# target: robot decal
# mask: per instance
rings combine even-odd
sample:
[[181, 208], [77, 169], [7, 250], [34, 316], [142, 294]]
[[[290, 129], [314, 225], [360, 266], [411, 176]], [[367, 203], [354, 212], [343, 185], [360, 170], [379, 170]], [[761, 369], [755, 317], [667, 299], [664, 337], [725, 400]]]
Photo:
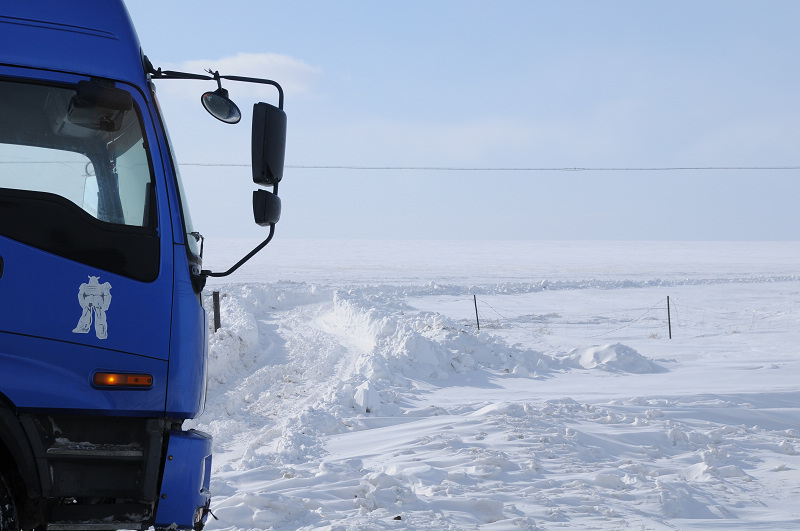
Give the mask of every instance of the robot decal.
[[106, 312], [110, 304], [111, 298], [110, 290], [112, 286], [107, 282], [99, 284], [99, 277], [93, 276], [89, 276], [89, 282], [80, 285], [78, 295], [79, 304], [83, 308], [83, 312], [73, 333], [88, 333], [92, 324], [92, 314], [94, 313], [95, 332], [98, 339], [106, 339], [108, 334]]

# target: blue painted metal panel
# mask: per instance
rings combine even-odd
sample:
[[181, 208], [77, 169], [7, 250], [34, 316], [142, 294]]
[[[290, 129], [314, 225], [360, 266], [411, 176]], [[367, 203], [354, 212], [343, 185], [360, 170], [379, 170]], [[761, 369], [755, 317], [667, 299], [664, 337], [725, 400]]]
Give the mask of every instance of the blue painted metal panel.
[[[15, 405], [23, 410], [48, 411], [55, 414], [82, 413], [101, 415], [162, 416], [167, 386], [167, 362], [87, 346], [26, 337], [18, 334], [0, 333], [0, 391]], [[153, 375], [153, 387], [146, 389], [100, 389], [92, 385], [92, 375], [98, 371], [147, 373]]]
[[173, 303], [173, 312], [172, 333], [170, 345], [169, 383], [166, 405], [166, 415], [181, 418], [193, 418], [203, 411], [207, 373], [207, 320], [206, 313], [193, 290], [188, 272], [189, 266], [185, 246], [175, 244], [174, 249], [176, 269]]
[[170, 528], [174, 526], [183, 529], [192, 529], [199, 518], [205, 519], [207, 509], [210, 503], [211, 447], [213, 442], [209, 435], [195, 430], [184, 432], [171, 431], [170, 435], [161, 488], [155, 521], [155, 528]]
[[0, 12], [0, 62], [28, 67], [69, 72], [131, 82], [143, 87], [145, 79], [138, 37], [122, 0], [77, 0], [63, 1], [41, 0], [26, 0], [18, 2], [3, 2]]
[[[0, 253], [4, 261], [4, 272], [0, 282], [0, 330], [30, 338], [24, 354], [31, 357], [39, 356], [38, 338], [54, 340], [68, 344], [80, 344], [105, 350], [123, 352], [166, 360], [169, 356], [169, 350], [172, 280], [170, 260], [162, 260], [162, 274], [155, 282], [147, 283], [137, 281], [66, 259], [0, 236]], [[86, 333], [75, 332], [83, 313], [78, 296], [81, 285], [91, 283], [90, 277], [96, 277], [100, 285], [106, 284], [111, 299], [105, 312], [106, 326], [105, 337], [101, 338], [97, 330], [97, 315], [89, 322], [90, 328]], [[102, 360], [102, 350], [97, 350], [96, 355]]]

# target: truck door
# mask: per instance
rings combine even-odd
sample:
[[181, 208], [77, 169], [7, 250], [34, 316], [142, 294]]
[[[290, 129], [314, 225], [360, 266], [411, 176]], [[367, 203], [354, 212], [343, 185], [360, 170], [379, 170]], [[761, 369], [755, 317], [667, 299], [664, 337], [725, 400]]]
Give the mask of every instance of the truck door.
[[[95, 412], [126, 411], [137, 414], [164, 414], [173, 282], [171, 234], [160, 156], [151, 156], [151, 146], [158, 146], [149, 112], [139, 92], [124, 85], [51, 73], [46, 80], [0, 78], [0, 312], [0, 392], [18, 407]], [[129, 386], [110, 388], [94, 376], [103, 372], [143, 377]]]

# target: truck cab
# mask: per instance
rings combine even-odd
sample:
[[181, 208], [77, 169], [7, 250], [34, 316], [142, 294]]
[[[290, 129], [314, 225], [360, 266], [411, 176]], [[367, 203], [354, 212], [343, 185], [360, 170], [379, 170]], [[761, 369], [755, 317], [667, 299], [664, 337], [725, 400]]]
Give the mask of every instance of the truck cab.
[[[0, 531], [23, 529], [202, 529], [210, 506], [211, 437], [199, 431], [182, 429], [183, 422], [200, 414], [204, 405], [208, 330], [202, 300], [204, 278], [230, 274], [202, 270], [200, 237], [192, 225], [173, 151], [155, 96], [155, 80], [179, 77], [215, 82], [219, 88], [208, 95], [212, 108], [229, 102], [220, 83], [226, 76], [164, 72], [154, 68], [144, 55], [122, 0], [79, 0], [68, 2], [32, 0], [0, 5]], [[276, 188], [282, 174], [286, 119], [282, 109], [260, 102], [254, 113], [254, 182], [273, 188], [254, 192], [255, 222], [270, 228], [268, 244], [281, 211]], [[228, 76], [237, 81], [275, 82]]]

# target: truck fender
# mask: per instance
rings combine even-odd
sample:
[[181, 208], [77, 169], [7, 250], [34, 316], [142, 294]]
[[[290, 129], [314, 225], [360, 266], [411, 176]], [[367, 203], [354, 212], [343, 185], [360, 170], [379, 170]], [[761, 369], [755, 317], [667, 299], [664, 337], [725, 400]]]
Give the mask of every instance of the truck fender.
[[[0, 441], [8, 451], [16, 467], [16, 471], [24, 483], [29, 498], [35, 498], [41, 496], [41, 487], [35, 457], [26, 434], [16, 414], [0, 404]], [[1, 463], [5, 467], [6, 463]]]

